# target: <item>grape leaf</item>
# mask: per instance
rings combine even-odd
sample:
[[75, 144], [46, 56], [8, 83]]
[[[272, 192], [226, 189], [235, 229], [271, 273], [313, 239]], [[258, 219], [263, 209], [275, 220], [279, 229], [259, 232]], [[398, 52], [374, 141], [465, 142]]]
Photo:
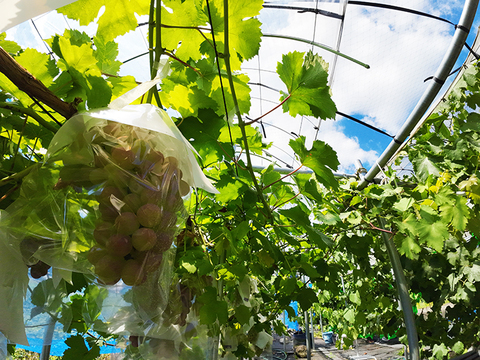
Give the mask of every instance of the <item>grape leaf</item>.
[[182, 117], [197, 116], [199, 108], [216, 108], [216, 102], [206, 95], [204, 91], [195, 86], [191, 87], [185, 86], [181, 84], [177, 84], [169, 91], [162, 91], [160, 95], [163, 105], [167, 107], [171, 107], [179, 112]]
[[94, 42], [96, 49], [94, 52], [94, 56], [98, 61], [97, 65], [102, 73], [103, 74], [107, 74], [116, 75], [119, 71], [122, 63], [116, 59], [118, 55], [118, 44], [113, 41], [105, 41], [101, 38], [95, 37]]
[[5, 40], [6, 36], [6, 34], [7, 33], [3, 32], [1, 33], [0, 34], [0, 47], [1, 47], [7, 52], [11, 54], [15, 54], [21, 50], [22, 48], [16, 42], [8, 40]]
[[415, 259], [417, 258], [417, 254], [421, 251], [421, 248], [416, 241], [415, 238], [409, 235], [406, 236], [400, 233], [398, 233], [395, 237], [395, 242], [401, 245], [397, 245], [399, 253], [406, 256], [411, 259]]
[[235, 308], [235, 316], [240, 324], [243, 325], [248, 324], [250, 320], [251, 314], [250, 315], [250, 310], [247, 306], [243, 305], [239, 305], [239, 306]]
[[198, 117], [190, 117], [183, 119], [179, 127], [182, 133], [191, 143], [198, 152], [203, 162], [203, 164], [208, 165], [213, 163], [217, 163], [222, 160], [225, 154], [231, 157], [234, 156], [232, 147], [229, 143], [223, 143], [217, 141], [221, 130], [225, 124], [224, 120], [217, 115], [215, 113], [212, 109], [200, 109], [198, 112]]
[[439, 176], [441, 172], [433, 158], [426, 156], [424, 157], [416, 158], [411, 161], [414, 166], [415, 172], [419, 178], [423, 181], [425, 181], [429, 175]]
[[29, 71], [33, 75], [46, 86], [50, 86], [53, 82], [54, 77], [59, 73], [58, 69], [55, 65], [55, 61], [51, 60], [48, 54], [41, 53], [34, 49], [25, 49], [20, 55], [15, 58], [15, 60]]
[[93, 360], [100, 356], [100, 349], [98, 346], [94, 346], [90, 349], [86, 346], [84, 338], [80, 335], [74, 335], [65, 340], [65, 344], [69, 346], [69, 348], [65, 350], [62, 359], [67, 360]]
[[328, 66], [321, 57], [309, 51], [307, 54], [298, 52], [289, 53], [282, 56], [282, 62], [277, 64], [277, 72], [287, 87], [288, 93], [282, 92], [281, 102], [289, 97], [283, 104], [283, 110], [293, 116], [301, 115], [312, 116], [323, 119], [334, 118], [336, 113], [336, 107], [330, 96], [330, 91], [327, 82], [328, 73], [327, 72]]
[[311, 307], [314, 303], [318, 302], [318, 298], [314, 290], [310, 288], [306, 287], [303, 287], [299, 292], [297, 296], [297, 300], [304, 311], [306, 311], [311, 308]]
[[468, 221], [470, 217], [470, 209], [467, 204], [467, 199], [460, 197], [456, 197], [455, 206], [452, 206], [447, 204], [440, 207], [441, 213], [446, 223], [451, 223], [454, 228], [460, 231], [465, 231]]
[[168, 49], [176, 49], [175, 55], [179, 58], [185, 60], [193, 59], [197, 60], [201, 59], [202, 55], [200, 51], [200, 45], [205, 39], [194, 27], [205, 26], [209, 18], [198, 11], [199, 7], [196, 0], [177, 1], [173, 0], [162, 1], [164, 5], [168, 10], [162, 11], [162, 23], [167, 25], [181, 27], [189, 27], [187, 28], [162, 28], [162, 45]]
[[138, 24], [135, 14], [140, 15], [144, 15], [148, 14], [150, 1], [146, 0], [79, 0], [56, 10], [71, 19], [79, 21], [80, 25], [87, 25], [96, 19], [101, 8], [105, 5], [105, 11], [98, 20], [98, 28], [96, 36], [104, 39], [104, 41], [109, 41], [136, 28]]
[[298, 156], [302, 165], [306, 166], [313, 170], [317, 178], [317, 180], [326, 186], [336, 189], [338, 188], [338, 182], [333, 174], [332, 170], [336, 171], [339, 165], [339, 162], [335, 151], [327, 144], [319, 140], [315, 140], [311, 149], [307, 150], [305, 146], [305, 136], [300, 136], [299, 138], [290, 140], [289, 144]]
[[228, 317], [228, 311], [226, 302], [217, 300], [217, 293], [214, 287], [210, 286], [206, 288], [204, 293], [199, 297], [199, 301], [203, 304], [200, 310], [200, 320], [202, 323], [207, 325], [212, 324], [218, 319], [219, 323], [222, 324], [226, 322]]
[[88, 72], [89, 75], [101, 76], [101, 73], [97, 66], [97, 60], [94, 55], [93, 50], [89, 44], [83, 44], [80, 46], [72, 45], [70, 41], [63, 37], [59, 37], [59, 45], [63, 58], [58, 61], [59, 68], [65, 71], [72, 68], [83, 74]]
[[112, 96], [112, 90], [105, 79], [99, 76], [87, 76], [87, 80], [90, 88], [86, 90], [87, 96], [87, 104], [90, 109], [105, 107], [109, 104]]
[[418, 230], [419, 238], [422, 243], [425, 243], [437, 251], [441, 252], [443, 248], [444, 241], [449, 237], [449, 233], [447, 227], [443, 222], [439, 221], [436, 222], [426, 221], [422, 218], [417, 225]]
[[404, 212], [414, 204], [414, 199], [412, 198], [402, 198], [393, 205], [393, 208], [400, 212]]
[[259, 20], [253, 17], [258, 16], [263, 6], [263, 1], [255, 0], [246, 0], [244, 1], [237, 1], [229, 2], [228, 17], [229, 15], [229, 33], [231, 50], [232, 49], [237, 52], [240, 58], [246, 60], [250, 59], [257, 54], [260, 47], [261, 34], [260, 26], [261, 24]]

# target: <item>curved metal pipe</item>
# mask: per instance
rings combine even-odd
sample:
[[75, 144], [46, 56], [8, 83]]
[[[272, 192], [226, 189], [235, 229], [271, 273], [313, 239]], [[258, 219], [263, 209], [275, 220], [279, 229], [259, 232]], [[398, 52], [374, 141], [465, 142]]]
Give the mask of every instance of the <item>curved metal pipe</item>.
[[390, 159], [407, 138], [415, 126], [426, 112], [438, 93], [453, 67], [464, 45], [473, 22], [478, 5], [479, 0], [466, 0], [459, 22], [449, 48], [444, 57], [430, 85], [426, 90], [414, 109], [398, 133], [367, 174], [364, 180], [360, 182], [358, 188], [362, 189], [367, 186]]

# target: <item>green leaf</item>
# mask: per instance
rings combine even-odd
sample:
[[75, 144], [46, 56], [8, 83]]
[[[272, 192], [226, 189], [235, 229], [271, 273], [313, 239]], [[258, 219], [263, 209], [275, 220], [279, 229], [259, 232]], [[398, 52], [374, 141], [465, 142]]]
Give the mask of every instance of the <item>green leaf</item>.
[[480, 279], [480, 262], [477, 261], [469, 266], [464, 267], [463, 271], [467, 276], [468, 281], [474, 283]]
[[[204, 40], [203, 36], [199, 32], [192, 29], [172, 28], [162, 28], [162, 45], [168, 49], [176, 49], [176, 56], [181, 59], [188, 60], [188, 59], [199, 60], [203, 54], [200, 51], [200, 45]], [[164, 5], [168, 10], [162, 12], [162, 22], [169, 25], [174, 25], [182, 27], [193, 27], [204, 26], [208, 18], [199, 13], [199, 7], [197, 2], [193, 0], [179, 1], [171, 0], [163, 1]], [[183, 14], [180, 16], [177, 14]]]
[[448, 350], [446, 346], [443, 343], [439, 345], [437, 344], [435, 344], [433, 348], [433, 355], [434, 355], [436, 359], [442, 359], [446, 357], [448, 353]]
[[46, 86], [50, 86], [53, 82], [53, 78], [58, 74], [58, 69], [55, 65], [55, 61], [51, 60], [48, 54], [41, 53], [34, 49], [27, 49], [22, 53], [14, 59], [29, 71], [33, 75]]
[[281, 287], [280, 288], [283, 294], [288, 295], [292, 294], [297, 288], [298, 287], [297, 280], [293, 277], [290, 278], [282, 279], [280, 283]]
[[243, 1], [239, 1], [229, 2], [229, 32], [231, 48], [238, 53], [239, 57], [246, 60], [253, 58], [257, 54], [260, 47], [261, 33], [260, 27], [261, 23], [255, 17], [259, 15], [260, 11], [263, 7], [263, 1], [259, 0], [247, 0]]
[[171, 107], [179, 112], [183, 116], [181, 117], [197, 116], [199, 108], [216, 108], [216, 102], [206, 95], [204, 91], [195, 86], [191, 87], [181, 84], [177, 84], [169, 91], [163, 91], [160, 93], [163, 106]]
[[284, 113], [288, 111], [291, 116], [303, 115], [308, 116], [313, 116], [324, 119], [330, 118], [334, 118], [336, 113], [336, 107], [331, 98], [329, 88], [327, 85], [328, 71], [328, 66], [324, 60], [319, 56], [309, 51], [304, 58], [305, 53], [293, 52], [282, 56], [282, 63], [277, 64], [277, 72], [287, 87], [288, 94], [284, 93], [280, 100], [284, 100], [289, 97], [287, 101], [283, 103], [283, 107]]
[[94, 56], [98, 61], [97, 65], [102, 73], [102, 74], [106, 74], [117, 75], [123, 62], [116, 60], [118, 53], [118, 44], [113, 41], [105, 41], [101, 38], [95, 37], [94, 42], [96, 50], [94, 52]]
[[414, 214], [410, 213], [408, 213], [406, 218], [401, 221], [395, 221], [395, 222], [398, 227], [400, 231], [406, 234], [411, 234], [415, 236], [418, 235], [418, 231], [417, 226], [418, 222]]
[[343, 316], [345, 320], [349, 322], [351, 324], [355, 324], [355, 311], [352, 309], [347, 309]]
[[414, 199], [412, 198], [402, 198], [393, 205], [393, 208], [398, 211], [400, 212], [404, 212], [411, 207], [414, 203]]
[[411, 259], [415, 259], [417, 258], [417, 254], [421, 251], [421, 247], [418, 244], [415, 238], [409, 235], [404, 235], [400, 233], [398, 233], [394, 238], [396, 243], [401, 245], [398, 246], [398, 250], [401, 255], [404, 255]]
[[429, 175], [439, 176], [441, 172], [436, 163], [431, 157], [425, 156], [426, 157], [421, 157], [413, 159], [412, 163], [414, 166], [415, 172], [419, 178], [423, 181], [425, 181]]
[[246, 306], [245, 305], [241, 305], [235, 308], [235, 316], [238, 321], [241, 325], [245, 325], [249, 323], [251, 315], [250, 313], [250, 309]]
[[307, 150], [305, 146], [305, 136], [300, 136], [299, 138], [290, 140], [289, 144], [298, 156], [302, 164], [303, 165], [308, 167], [314, 171], [318, 181], [326, 186], [336, 189], [338, 188], [338, 183], [332, 171], [336, 171], [338, 169], [339, 163], [336, 152], [327, 144], [319, 140], [314, 141], [311, 149]]
[[237, 180], [236, 180], [232, 182], [224, 182], [222, 181], [217, 183], [216, 189], [220, 192], [216, 195], [216, 199], [220, 202], [226, 203], [230, 201], [238, 198], [240, 194], [239, 191], [243, 186], [243, 183]]
[[264, 186], [268, 186], [279, 180], [280, 180], [281, 176], [279, 172], [274, 170], [273, 164], [272, 164], [268, 166], [268, 167], [262, 174], [262, 185]]
[[105, 107], [108, 105], [112, 96], [112, 90], [106, 80], [99, 76], [87, 76], [87, 80], [89, 85], [89, 89], [87, 91], [87, 104], [90, 109]]
[[217, 293], [215, 288], [210, 286], [206, 288], [204, 293], [199, 297], [199, 301], [203, 304], [200, 310], [200, 320], [202, 323], [207, 325], [212, 324], [218, 319], [219, 323], [223, 324], [227, 322], [228, 314], [227, 304], [225, 301], [221, 301], [217, 300]]
[[101, 76], [101, 73], [97, 65], [97, 60], [94, 55], [93, 50], [89, 44], [82, 44], [81, 46], [73, 45], [71, 43], [66, 37], [59, 37], [59, 47], [62, 53], [63, 59], [58, 60], [58, 66], [65, 71], [72, 68], [80, 72], [78, 73], [92, 75]]
[[464, 354], [463, 353], [465, 349], [465, 347], [464, 345], [461, 341], [457, 341], [452, 348], [453, 351], [458, 355]]
[[467, 204], [467, 199], [460, 197], [455, 197], [455, 206], [446, 205], [442, 205], [440, 208], [443, 219], [446, 223], [451, 223], [456, 230], [463, 231], [466, 229], [468, 221], [470, 217], [470, 209]]
[[62, 359], [65, 360], [94, 360], [100, 356], [100, 349], [98, 346], [94, 346], [90, 349], [86, 346], [84, 338], [80, 335], [71, 336], [65, 340], [65, 344], [70, 347], [64, 352]]
[[6, 36], [6, 34], [7, 33], [4, 32], [0, 33], [0, 46], [7, 52], [11, 54], [15, 54], [21, 50], [22, 49], [16, 42], [8, 40], [5, 40]]
[[183, 261], [181, 266], [185, 268], [189, 273], [195, 273], [197, 269], [195, 265], [187, 262]]
[[441, 252], [445, 241], [449, 237], [449, 233], [447, 227], [443, 222], [439, 221], [433, 223], [422, 219], [417, 223], [419, 238], [421, 242], [427, 244], [427, 246], [431, 247], [435, 250]]
[[353, 303], [357, 305], [360, 305], [362, 301], [361, 300], [361, 295], [359, 291], [357, 289], [356, 291], [349, 294], [349, 300]]
[[146, 0], [79, 0], [56, 10], [67, 17], [79, 21], [80, 25], [88, 25], [97, 17], [101, 8], [105, 5], [105, 11], [98, 20], [98, 28], [96, 36], [104, 39], [104, 41], [109, 41], [136, 28], [138, 24], [135, 14], [140, 15], [148, 15], [150, 1]]
[[[222, 84], [220, 81], [220, 77], [216, 76], [211, 83], [210, 91], [208, 94], [217, 104], [216, 111], [218, 115], [225, 116], [224, 93], [228, 114], [234, 113], [235, 109], [232, 94], [231, 86], [226, 75], [222, 73]], [[239, 108], [241, 115], [250, 112], [251, 100], [250, 94], [251, 90], [248, 84], [250, 80], [248, 76], [244, 74], [235, 74], [233, 77], [234, 86]], [[231, 121], [232, 117], [229, 117], [229, 121]]]
[[63, 286], [59, 286], [55, 287], [52, 279], [48, 279], [41, 282], [33, 289], [31, 297], [32, 304], [43, 308], [47, 311], [55, 312], [61, 307], [63, 298], [67, 295], [66, 294]]
[[223, 158], [227, 153], [230, 157], [234, 157], [232, 146], [228, 143], [222, 143], [216, 139], [218, 139], [222, 128], [225, 124], [223, 119], [218, 116], [212, 109], [200, 109], [198, 112], [198, 117], [191, 117], [185, 118], [179, 126], [179, 128], [184, 136], [188, 139], [192, 145], [198, 152], [202, 161], [205, 165], [209, 165], [213, 163], [217, 163], [223, 160]]
[[317, 229], [311, 226], [306, 226], [305, 228], [308, 236], [311, 241], [315, 244], [322, 249], [324, 249], [333, 245], [333, 240], [332, 240], [326, 235]]
[[311, 308], [311, 307], [314, 303], [318, 302], [318, 298], [315, 292], [312, 288], [307, 287], [303, 287], [298, 293], [297, 298], [297, 300], [304, 311], [306, 311]]
[[310, 221], [308, 217], [308, 215], [300, 206], [296, 206], [289, 209], [281, 210], [278, 212], [289, 219], [293, 220], [297, 225], [305, 227], [310, 226]]

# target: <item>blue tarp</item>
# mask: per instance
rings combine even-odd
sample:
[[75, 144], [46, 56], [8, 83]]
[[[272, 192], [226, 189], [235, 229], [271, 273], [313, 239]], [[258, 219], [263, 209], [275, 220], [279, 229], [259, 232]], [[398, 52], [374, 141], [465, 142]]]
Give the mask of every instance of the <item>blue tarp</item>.
[[[299, 329], [299, 325], [297, 321], [291, 321], [288, 316], [288, 314], [285, 310], [285, 325], [287, 328], [288, 329], [292, 329], [296, 331], [300, 330]], [[298, 315], [298, 303], [296, 302], [291, 302], [290, 305], [294, 310], [296, 315]]]

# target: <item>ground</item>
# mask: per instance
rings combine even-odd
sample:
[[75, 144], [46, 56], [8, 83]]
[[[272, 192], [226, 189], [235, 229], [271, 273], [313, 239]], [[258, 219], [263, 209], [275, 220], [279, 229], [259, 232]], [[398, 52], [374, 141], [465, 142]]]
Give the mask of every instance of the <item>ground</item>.
[[[375, 343], [368, 343], [363, 339], [357, 340], [352, 349], [344, 350], [340, 350], [331, 345], [327, 345], [323, 339], [319, 338], [315, 338], [315, 345], [312, 353], [311, 360], [382, 360], [405, 359], [401, 354], [403, 355], [404, 345], [400, 344], [390, 345], [373, 342]], [[296, 359], [293, 349], [293, 343], [292, 338], [286, 336], [286, 341], [284, 346], [282, 337], [275, 336], [273, 347], [275, 349], [285, 350], [288, 356], [286, 360]], [[274, 357], [272, 360], [276, 360]]]

